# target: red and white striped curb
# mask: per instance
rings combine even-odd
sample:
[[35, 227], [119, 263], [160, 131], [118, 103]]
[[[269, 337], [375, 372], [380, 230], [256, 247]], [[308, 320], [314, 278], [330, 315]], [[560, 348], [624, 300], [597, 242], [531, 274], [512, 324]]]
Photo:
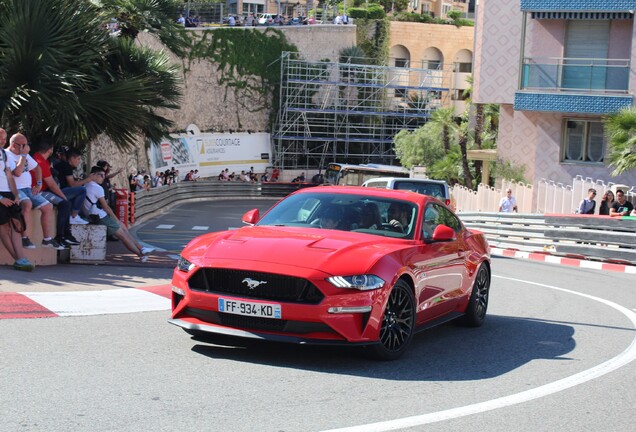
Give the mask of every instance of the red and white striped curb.
[[37, 318], [71, 316], [80, 316], [127, 313], [169, 310], [171, 306], [170, 302], [171, 292], [170, 285], [148, 287], [113, 289], [97, 291], [38, 292], [18, 292], [0, 293], [0, 319], [23, 318]]
[[491, 254], [495, 256], [499, 256], [526, 259], [543, 262], [570, 266], [575, 267], [599, 270], [636, 274], [636, 266], [587, 260], [567, 257], [561, 257], [552, 255], [545, 253], [527, 252], [510, 249], [506, 249], [491, 247]]

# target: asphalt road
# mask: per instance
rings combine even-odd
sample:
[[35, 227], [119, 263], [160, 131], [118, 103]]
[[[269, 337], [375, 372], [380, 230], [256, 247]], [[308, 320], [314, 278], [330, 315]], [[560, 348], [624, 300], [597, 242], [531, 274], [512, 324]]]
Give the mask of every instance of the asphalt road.
[[244, 213], [256, 207], [262, 214], [279, 200], [273, 199], [250, 199], [207, 201], [193, 202], [176, 206], [135, 228], [134, 233], [143, 241], [159, 248], [176, 253], [180, 252], [187, 243], [194, 238], [207, 232], [213, 232], [242, 227], [241, 217]]
[[[167, 324], [168, 312], [159, 312], [52, 319], [0, 320], [0, 405], [2, 409], [0, 431], [175, 431], [319, 431], [343, 428], [362, 431], [385, 430], [442, 431], [611, 431], [634, 430], [636, 398], [636, 300], [633, 275], [586, 270], [512, 259], [494, 258], [489, 317], [480, 329], [469, 329], [450, 323], [419, 334], [407, 355], [396, 362], [373, 362], [351, 349], [308, 347], [223, 340], [216, 344], [197, 343], [179, 328]], [[219, 225], [236, 226], [232, 213], [243, 211], [226, 209]], [[188, 220], [198, 217], [216, 221], [214, 215], [194, 207]], [[161, 224], [152, 222], [141, 228], [141, 235]]]

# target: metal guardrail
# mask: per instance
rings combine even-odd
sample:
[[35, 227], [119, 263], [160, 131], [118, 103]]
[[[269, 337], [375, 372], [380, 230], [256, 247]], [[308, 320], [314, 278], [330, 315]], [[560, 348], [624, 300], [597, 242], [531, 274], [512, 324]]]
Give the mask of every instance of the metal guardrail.
[[516, 249], [527, 252], [544, 252], [557, 255], [604, 261], [636, 264], [636, 220], [587, 215], [554, 215], [503, 213], [464, 212], [458, 214], [467, 227], [481, 231], [485, 234], [491, 246], [509, 249]]
[[160, 210], [169, 208], [174, 205], [185, 201], [219, 199], [220, 198], [234, 198], [261, 197], [260, 184], [254, 183], [227, 182], [217, 181], [198, 181], [196, 182], [181, 182], [171, 185], [138, 192], [135, 193], [135, 220], [140, 220]]

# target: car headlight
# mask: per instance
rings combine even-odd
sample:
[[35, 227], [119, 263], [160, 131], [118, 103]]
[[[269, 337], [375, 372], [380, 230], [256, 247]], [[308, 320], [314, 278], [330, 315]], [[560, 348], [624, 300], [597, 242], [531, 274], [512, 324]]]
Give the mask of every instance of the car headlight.
[[177, 265], [178, 270], [185, 272], [189, 272], [196, 266], [193, 264], [182, 256], [180, 256]]
[[354, 289], [365, 291], [378, 289], [384, 287], [385, 281], [374, 275], [354, 275], [352, 276], [335, 276], [327, 278], [328, 281], [337, 288]]

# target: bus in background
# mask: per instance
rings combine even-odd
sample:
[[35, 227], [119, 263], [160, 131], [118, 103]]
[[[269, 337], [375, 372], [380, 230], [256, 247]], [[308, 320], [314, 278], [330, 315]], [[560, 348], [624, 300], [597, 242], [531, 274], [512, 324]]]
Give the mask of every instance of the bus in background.
[[380, 177], [401, 177], [408, 178], [411, 172], [405, 168], [397, 166], [376, 164], [363, 164], [359, 165], [335, 163], [330, 163], [325, 171], [324, 180], [324, 184], [338, 185], [359, 186], [369, 179]]

